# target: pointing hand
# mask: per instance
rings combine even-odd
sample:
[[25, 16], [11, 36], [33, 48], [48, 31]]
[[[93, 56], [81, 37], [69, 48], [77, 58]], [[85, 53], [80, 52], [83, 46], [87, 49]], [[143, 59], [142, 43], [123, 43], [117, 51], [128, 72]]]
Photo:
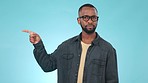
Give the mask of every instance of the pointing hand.
[[37, 44], [41, 39], [39, 35], [36, 33], [29, 30], [24, 30], [21, 32], [25, 32], [31, 34], [29, 35], [30, 39], [29, 37], [31, 43], [33, 44]]

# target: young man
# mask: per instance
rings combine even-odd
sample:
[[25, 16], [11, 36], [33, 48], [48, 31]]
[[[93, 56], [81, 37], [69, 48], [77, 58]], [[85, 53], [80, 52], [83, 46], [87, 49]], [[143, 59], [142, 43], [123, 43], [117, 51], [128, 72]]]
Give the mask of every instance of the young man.
[[67, 40], [60, 45], [58, 47], [53, 53], [49, 54], [48, 55], [46, 51], [42, 41], [40, 37], [37, 33], [27, 30], [23, 30], [23, 32], [26, 32], [30, 34], [30, 41], [34, 46], [35, 47], [34, 51], [34, 55], [38, 63], [45, 72], [49, 72], [53, 71], [57, 69], [58, 75], [58, 83], [118, 83], [118, 78], [117, 61], [115, 49], [112, 46], [112, 45], [107, 42], [102, 38], [101, 38], [95, 30], [97, 26], [98, 20], [98, 12], [96, 8], [93, 5], [89, 4], [85, 4], [80, 7], [78, 12], [79, 16], [77, 20], [80, 25], [82, 29], [82, 31], [79, 35]]

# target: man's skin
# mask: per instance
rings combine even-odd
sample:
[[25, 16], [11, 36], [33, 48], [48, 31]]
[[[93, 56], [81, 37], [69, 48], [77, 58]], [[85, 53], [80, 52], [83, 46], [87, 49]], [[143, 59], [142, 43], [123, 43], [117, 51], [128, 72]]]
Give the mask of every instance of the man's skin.
[[30, 34], [29, 38], [30, 36], [30, 41], [32, 44], [36, 44], [41, 40], [40, 36], [36, 33], [29, 30], [24, 30], [22, 31]]

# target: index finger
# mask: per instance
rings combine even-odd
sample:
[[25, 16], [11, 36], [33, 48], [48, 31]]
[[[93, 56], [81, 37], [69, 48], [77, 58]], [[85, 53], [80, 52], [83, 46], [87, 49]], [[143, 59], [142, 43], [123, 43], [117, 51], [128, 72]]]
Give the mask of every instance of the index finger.
[[22, 30], [22, 32], [26, 32], [27, 33], [32, 34], [33, 32], [29, 30]]

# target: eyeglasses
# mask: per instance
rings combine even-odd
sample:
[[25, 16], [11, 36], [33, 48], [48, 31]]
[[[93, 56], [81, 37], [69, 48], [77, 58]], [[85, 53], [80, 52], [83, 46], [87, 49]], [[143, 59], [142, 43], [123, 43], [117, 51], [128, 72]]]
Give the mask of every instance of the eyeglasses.
[[84, 16], [78, 17], [81, 18], [85, 21], [87, 22], [90, 18], [92, 18], [90, 19], [94, 22], [98, 21], [98, 18], [100, 17], [96, 16], [90, 16], [86, 15]]

